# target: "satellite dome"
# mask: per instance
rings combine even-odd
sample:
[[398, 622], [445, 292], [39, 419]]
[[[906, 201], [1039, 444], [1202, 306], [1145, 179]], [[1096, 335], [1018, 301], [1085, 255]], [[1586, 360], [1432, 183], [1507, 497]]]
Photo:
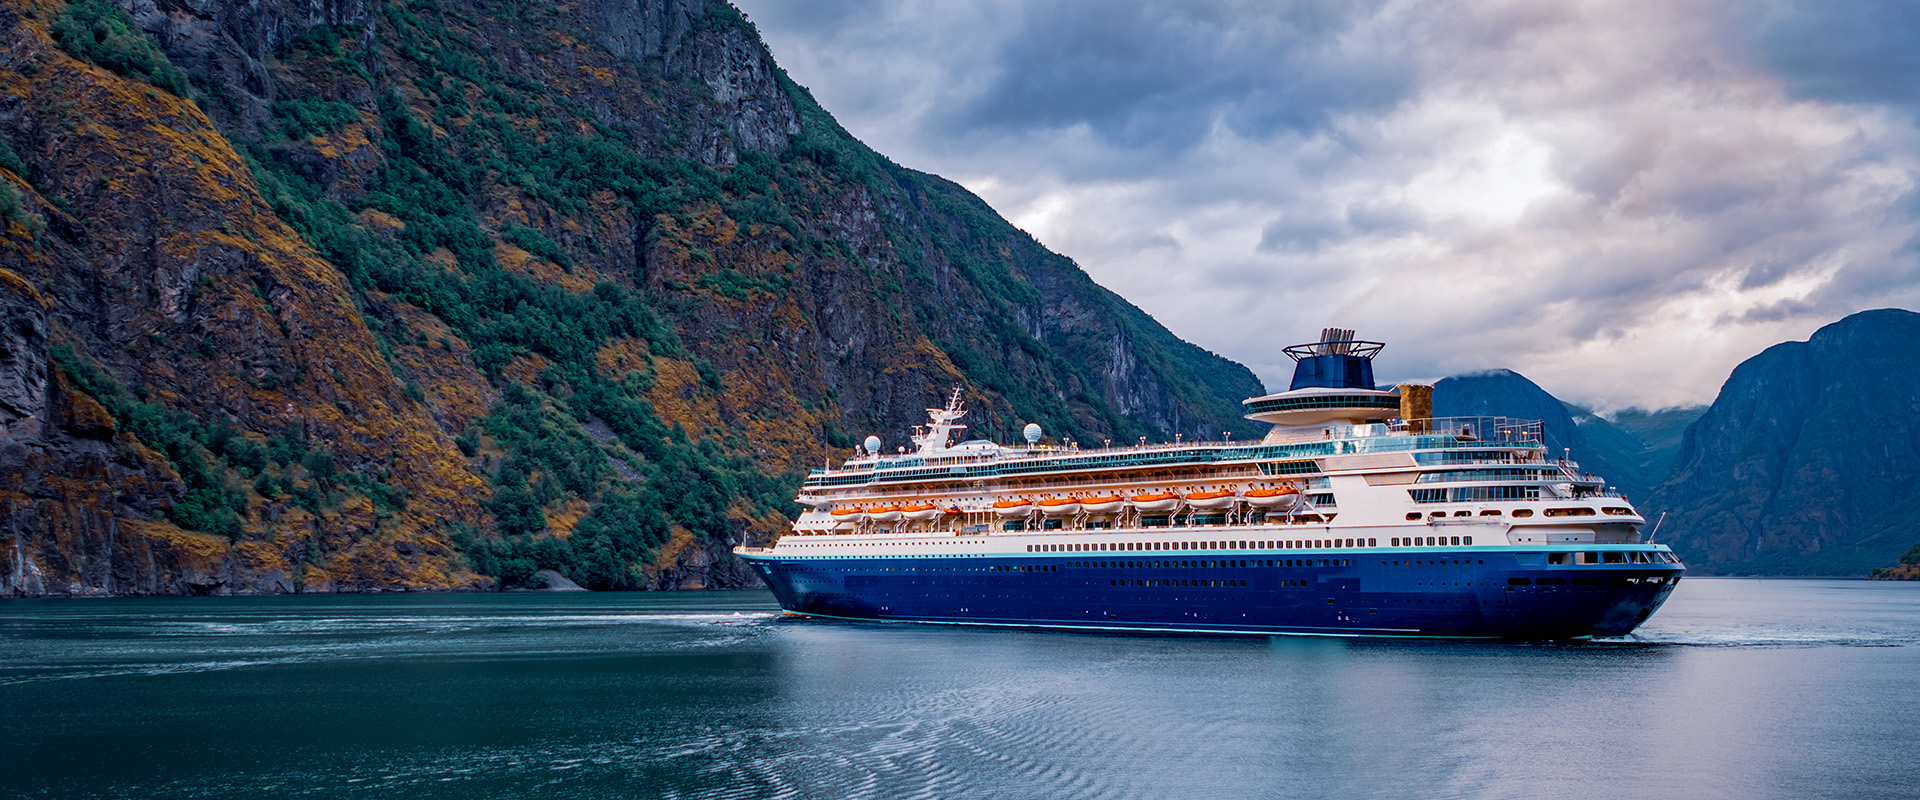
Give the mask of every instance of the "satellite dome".
[[1043, 433], [1041, 426], [1035, 423], [1029, 423], [1023, 427], [1023, 435], [1025, 439], [1030, 446], [1037, 445]]
[[869, 435], [864, 441], [864, 447], [867, 452], [871, 454], [878, 454], [882, 443], [880, 438], [876, 435]]

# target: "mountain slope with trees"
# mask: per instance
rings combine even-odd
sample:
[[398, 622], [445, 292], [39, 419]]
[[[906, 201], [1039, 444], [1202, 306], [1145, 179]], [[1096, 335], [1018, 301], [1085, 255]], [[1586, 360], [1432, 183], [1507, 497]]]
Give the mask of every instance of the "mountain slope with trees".
[[896, 165], [854, 140], [773, 62], [750, 23], [724, 1], [598, 0], [563, 6], [516, 0], [231, 0], [136, 2], [12, 0], [0, 3], [0, 225], [0, 301], [9, 311], [0, 364], [0, 586], [5, 594], [221, 593], [472, 587], [527, 583], [545, 567], [595, 589], [739, 585], [751, 580], [726, 551], [783, 529], [797, 476], [873, 432], [895, 445], [951, 385], [967, 387], [973, 433], [1009, 437], [1026, 421], [1079, 441], [1250, 433], [1237, 401], [1263, 391], [1249, 370], [1182, 341], [951, 182]]

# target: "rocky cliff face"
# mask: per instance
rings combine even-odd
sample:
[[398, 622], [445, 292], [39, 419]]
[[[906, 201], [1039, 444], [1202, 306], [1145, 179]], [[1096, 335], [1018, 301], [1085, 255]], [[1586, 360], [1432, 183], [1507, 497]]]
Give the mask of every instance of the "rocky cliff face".
[[1181, 341], [950, 182], [896, 166], [853, 140], [772, 62], [750, 25], [725, 3], [700, 0], [604, 0], [566, 7], [524, 2], [167, 0], [9, 0], [0, 6], [0, 271], [7, 300], [0, 406], [7, 428], [0, 485], [0, 594], [367, 590], [498, 585], [549, 567], [596, 588], [740, 585], [751, 580], [725, 551], [736, 541], [779, 531], [795, 473], [873, 431], [895, 443], [953, 383], [969, 387], [975, 432], [1008, 435], [1026, 420], [1079, 440], [1247, 432], [1237, 402], [1262, 390], [1249, 371]]
[[1887, 308], [1853, 315], [1818, 330], [1808, 341], [1779, 344], [1737, 366], [1711, 407], [1686, 433], [1674, 462], [1674, 474], [1655, 498], [1655, 506], [1672, 510], [1661, 535], [1695, 566], [1711, 572], [1781, 574], [1859, 574], [1892, 563], [1913, 542], [1920, 527], [1920, 500], [1912, 489], [1920, 475], [1920, 371], [1915, 371], [1913, 354], [1920, 350], [1920, 314]]

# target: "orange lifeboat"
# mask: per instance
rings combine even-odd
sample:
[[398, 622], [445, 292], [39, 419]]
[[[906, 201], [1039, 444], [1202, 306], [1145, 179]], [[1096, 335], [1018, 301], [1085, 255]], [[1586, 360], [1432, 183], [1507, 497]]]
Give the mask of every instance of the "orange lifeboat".
[[1018, 517], [1027, 515], [1033, 508], [1033, 501], [1029, 498], [1022, 497], [1008, 500], [999, 501], [992, 504], [991, 508], [994, 513], [1003, 517]]
[[901, 505], [900, 510], [903, 517], [908, 520], [919, 521], [925, 521], [935, 519], [941, 516], [944, 511], [938, 506], [931, 503]]
[[1124, 504], [1123, 499], [1115, 495], [1108, 495], [1085, 498], [1081, 499], [1080, 504], [1083, 510], [1091, 514], [1109, 514], [1119, 511]]
[[1301, 496], [1299, 490], [1291, 485], [1281, 487], [1257, 489], [1246, 492], [1244, 496], [1249, 504], [1261, 508], [1290, 508], [1295, 506], [1300, 502]]
[[902, 514], [901, 508], [896, 505], [886, 505], [873, 508], [868, 511], [868, 518], [874, 522], [885, 523], [895, 522], [901, 518]]
[[836, 529], [851, 526], [865, 517], [865, 511], [857, 507], [844, 507], [834, 509], [829, 512], [834, 518]]
[[1181, 505], [1183, 499], [1179, 494], [1171, 492], [1161, 492], [1159, 493], [1145, 493], [1132, 496], [1129, 501], [1137, 510], [1148, 513], [1173, 511]]
[[1217, 490], [1193, 493], [1186, 496], [1187, 503], [1194, 508], [1208, 510], [1228, 508], [1238, 499], [1236, 493], [1231, 490]]
[[1081, 504], [1078, 498], [1050, 498], [1041, 500], [1037, 504], [1042, 514], [1049, 516], [1069, 516], [1079, 512]]

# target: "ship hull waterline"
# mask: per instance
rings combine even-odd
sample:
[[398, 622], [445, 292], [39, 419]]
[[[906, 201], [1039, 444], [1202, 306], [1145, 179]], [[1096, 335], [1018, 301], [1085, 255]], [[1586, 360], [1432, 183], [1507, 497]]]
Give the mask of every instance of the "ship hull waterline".
[[1521, 564], [1513, 552], [1354, 549], [1330, 554], [1182, 554], [1185, 558], [1149, 558], [1096, 553], [971, 558], [957, 561], [930, 557], [797, 559], [743, 555], [789, 615], [848, 620], [1111, 631], [1248, 635], [1554, 640], [1625, 636], [1659, 609], [1686, 570], [1671, 564]]

